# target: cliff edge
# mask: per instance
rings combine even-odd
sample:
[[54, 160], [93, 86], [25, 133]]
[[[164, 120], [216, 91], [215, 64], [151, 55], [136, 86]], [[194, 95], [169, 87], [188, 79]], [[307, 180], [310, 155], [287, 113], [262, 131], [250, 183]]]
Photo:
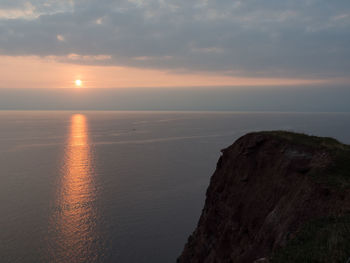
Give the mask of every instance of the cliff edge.
[[178, 263], [224, 263], [283, 262], [338, 262], [345, 263], [350, 262], [350, 146], [342, 144], [335, 139], [318, 137], [280, 131], [250, 133], [240, 138], [231, 146], [223, 150], [207, 190], [205, 205], [196, 228], [189, 238], [181, 255], [178, 259]]

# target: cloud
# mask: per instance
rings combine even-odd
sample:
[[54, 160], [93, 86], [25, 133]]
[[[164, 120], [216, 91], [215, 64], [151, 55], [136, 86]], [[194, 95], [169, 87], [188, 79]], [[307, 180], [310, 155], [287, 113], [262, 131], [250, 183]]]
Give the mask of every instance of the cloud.
[[56, 37], [58, 41], [64, 42], [65, 40], [64, 36], [61, 35], [57, 35]]
[[[101, 60], [107, 65], [129, 66], [143, 68], [159, 68], [171, 71], [206, 71], [244, 76], [291, 77], [347, 77], [350, 72], [350, 2], [346, 0], [333, 1], [321, 0], [247, 0], [243, 1], [219, 0], [172, 1], [168, 0], [98, 0], [33, 1], [5, 0], [0, 4], [0, 53], [4, 55], [33, 55], [45, 57], [68, 57], [73, 53], [81, 59], [65, 59], [70, 63], [79, 63], [84, 57], [84, 63], [101, 64]], [[101, 56], [109, 59], [94, 59]]]
[[0, 19], [19, 19], [17, 18], [26, 19], [33, 19], [38, 17], [38, 14], [35, 13], [35, 9], [33, 5], [31, 3], [27, 2], [21, 7], [12, 7], [4, 8], [0, 9]]
[[73, 4], [73, 0], [65, 0], [55, 1], [51, 0], [47, 1], [42, 0], [30, 1], [16, 0], [11, 1], [2, 1], [0, 4], [0, 19], [35, 19], [44, 14], [53, 14], [63, 12], [68, 12], [72, 10]]
[[53, 55], [49, 56], [45, 56], [44, 58], [49, 61], [55, 61], [68, 63], [87, 64], [98, 64], [98, 63], [103, 65], [105, 61], [111, 60], [111, 56], [107, 55], [81, 55], [72, 53], [65, 56], [55, 56]]

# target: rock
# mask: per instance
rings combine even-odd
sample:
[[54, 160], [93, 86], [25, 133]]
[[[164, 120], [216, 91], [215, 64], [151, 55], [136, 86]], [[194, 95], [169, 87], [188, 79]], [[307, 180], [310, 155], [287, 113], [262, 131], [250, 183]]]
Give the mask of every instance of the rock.
[[350, 215], [350, 191], [350, 147], [330, 138], [324, 138], [280, 131], [251, 133], [240, 138], [231, 146], [223, 150], [207, 190], [205, 205], [197, 226], [187, 243], [177, 262], [182, 263], [202, 263], [289, 262], [346, 262], [350, 255]]
[[256, 260], [255, 259], [254, 263], [268, 263], [269, 262], [268, 259], [264, 258], [261, 258]]

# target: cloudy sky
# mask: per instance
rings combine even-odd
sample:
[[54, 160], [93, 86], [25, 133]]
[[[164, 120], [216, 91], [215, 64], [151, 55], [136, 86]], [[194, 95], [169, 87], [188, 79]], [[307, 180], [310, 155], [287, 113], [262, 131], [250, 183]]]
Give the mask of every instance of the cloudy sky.
[[158, 86], [235, 85], [304, 84], [325, 82], [330, 83], [349, 83], [350, 63], [350, 1], [346, 0], [247, 0], [243, 1], [225, 0], [146, 0], [62, 0], [58, 1], [48, 0], [1, 0], [0, 5], [0, 23], [1, 85], [8, 87], [41, 86], [63, 87], [79, 76], [92, 86], [116, 87], [121, 86]]
[[[348, 111], [350, 83], [350, 0], [246, 0], [242, 1], [228, 0], [112, 0], [32, 0], [0, 0], [0, 109], [12, 109], [20, 101], [18, 108], [35, 108], [42, 100], [48, 103], [37, 108], [68, 108], [74, 108], [80, 99], [86, 95], [85, 108], [95, 109], [94, 98], [99, 97], [99, 105], [107, 102], [105, 109], [121, 109], [107, 99], [119, 97], [118, 103], [128, 109], [167, 109], [166, 105], [174, 109], [206, 109], [212, 98], [216, 98], [217, 105], [212, 105], [207, 109], [241, 109], [267, 109]], [[63, 105], [68, 93], [53, 91], [42, 98], [42, 89], [76, 88], [75, 82], [78, 78], [82, 81], [82, 87], [94, 91], [73, 95], [79, 97], [67, 107]], [[103, 88], [125, 88], [121, 91], [105, 92]], [[28, 98], [32, 98], [32, 107], [25, 102]], [[153, 94], [151, 100], [147, 100], [147, 94]], [[32, 92], [22, 91], [32, 87]], [[163, 87], [170, 92], [160, 91]], [[138, 95], [143, 94], [144, 102]], [[182, 104], [187, 98], [188, 104]]]

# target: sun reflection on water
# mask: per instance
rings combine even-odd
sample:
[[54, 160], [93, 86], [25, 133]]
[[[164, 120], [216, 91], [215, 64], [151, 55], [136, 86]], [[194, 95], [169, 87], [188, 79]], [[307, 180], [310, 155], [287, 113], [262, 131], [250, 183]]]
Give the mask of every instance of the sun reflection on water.
[[96, 188], [94, 182], [94, 171], [92, 161], [92, 155], [89, 142], [87, 122], [85, 116], [80, 114], [76, 114], [71, 116], [71, 121], [69, 137], [66, 147], [64, 161], [62, 168], [62, 173], [58, 188], [55, 205], [56, 209], [51, 219], [51, 230], [55, 233], [54, 243], [51, 245], [50, 262], [94, 262], [97, 258], [97, 243], [98, 239], [96, 225], [97, 212], [95, 203], [96, 199]]

